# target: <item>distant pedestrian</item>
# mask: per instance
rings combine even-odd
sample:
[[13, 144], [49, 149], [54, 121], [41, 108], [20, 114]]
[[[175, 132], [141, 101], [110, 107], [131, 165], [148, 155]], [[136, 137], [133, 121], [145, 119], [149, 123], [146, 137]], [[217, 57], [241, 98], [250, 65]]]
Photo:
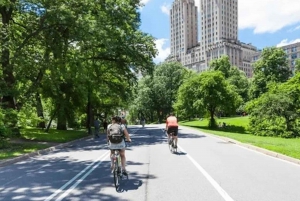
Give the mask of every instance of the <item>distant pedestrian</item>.
[[98, 117], [97, 117], [94, 122], [94, 126], [95, 130], [94, 135], [95, 138], [99, 138], [100, 130], [100, 122]]
[[103, 123], [104, 133], [107, 133], [107, 128], [108, 124], [106, 120], [106, 118]]
[[141, 117], [141, 122], [143, 128], [145, 126], [145, 122], [146, 120], [144, 116]]

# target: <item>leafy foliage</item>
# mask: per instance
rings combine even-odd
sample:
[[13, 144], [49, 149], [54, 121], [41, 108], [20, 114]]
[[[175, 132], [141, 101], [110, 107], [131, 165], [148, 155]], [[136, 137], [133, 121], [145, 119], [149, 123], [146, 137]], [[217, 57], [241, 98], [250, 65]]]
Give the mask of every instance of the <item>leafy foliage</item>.
[[262, 51], [261, 58], [255, 63], [254, 70], [254, 76], [253, 81], [251, 85], [250, 94], [251, 99], [259, 97], [259, 96], [268, 91], [267, 84], [268, 82], [272, 82], [281, 83], [287, 81], [290, 77], [292, 75], [288, 65], [286, 54], [283, 50], [284, 49], [278, 48], [273, 47], [271, 48], [266, 48]]
[[132, 121], [145, 115], [147, 119], [151, 121], [159, 119], [160, 123], [166, 115], [173, 110], [173, 104], [177, 98], [177, 92], [180, 86], [188, 75], [189, 71], [179, 63], [173, 62], [175, 63], [163, 63], [156, 66], [154, 71], [153, 76], [146, 76], [141, 79], [138, 86], [135, 99], [131, 105], [130, 110]]
[[69, 126], [76, 126], [81, 117], [86, 116], [87, 127], [90, 127], [92, 116], [101, 113], [112, 113], [114, 109], [125, 106], [130, 100], [132, 88], [136, 83], [136, 71], [151, 74], [155, 68], [152, 59], [157, 53], [153, 37], [140, 31], [140, 15], [138, 11], [140, 0], [115, 0], [97, 1], [75, 0], [66, 1], [40, 0], [27, 0], [25, 1], [1, 1], [0, 6], [1, 21], [0, 26], [1, 62], [0, 83], [1, 89], [0, 93], [3, 112], [6, 116], [3, 121], [6, 128], [17, 129], [19, 125], [25, 126], [38, 124], [44, 128], [42, 123], [56, 121], [58, 129], [65, 129]]
[[227, 55], [223, 55], [221, 58], [212, 60], [209, 65], [211, 70], [217, 71], [221, 71], [226, 79], [230, 76], [231, 65], [230, 62], [229, 57]]
[[232, 86], [226, 81], [224, 76], [222, 72], [218, 71], [209, 71], [196, 76], [191, 79], [187, 80], [179, 89], [179, 95], [178, 102], [175, 104], [179, 110], [185, 108], [185, 110], [190, 112], [194, 111], [199, 114], [202, 114], [202, 116], [207, 112], [209, 113], [210, 117], [209, 127], [216, 127], [216, 123], [214, 117], [215, 113], [219, 110], [224, 111], [230, 113], [235, 113], [235, 111], [240, 104], [241, 100], [240, 96], [234, 91]]
[[291, 137], [295, 137], [299, 136], [300, 104], [299, 100], [300, 92], [300, 74], [297, 75], [285, 83], [278, 86], [273, 87], [270, 91], [264, 94], [258, 98], [250, 102], [247, 106], [248, 111], [251, 113], [250, 123], [250, 127], [253, 133], [257, 135], [270, 136]]

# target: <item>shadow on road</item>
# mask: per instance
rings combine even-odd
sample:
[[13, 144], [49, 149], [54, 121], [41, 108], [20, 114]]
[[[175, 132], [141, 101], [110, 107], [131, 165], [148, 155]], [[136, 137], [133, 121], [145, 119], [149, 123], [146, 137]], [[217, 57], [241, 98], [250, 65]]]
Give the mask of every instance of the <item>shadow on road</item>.
[[207, 137], [205, 135], [201, 135], [190, 133], [179, 133], [179, 136], [177, 137], [182, 138], [192, 138], [190, 139], [195, 138], [202, 138]]
[[[118, 195], [108, 194], [107, 189], [114, 188], [113, 177], [110, 171], [110, 161], [102, 161], [100, 166], [96, 167], [97, 162], [92, 165], [93, 159], [88, 160], [85, 157], [93, 152], [99, 153], [99, 150], [107, 150], [105, 135], [101, 135], [98, 139], [91, 138], [87, 140], [69, 145], [69, 146], [52, 152], [43, 156], [34, 158], [5, 167], [0, 168], [0, 200], [12, 200], [16, 199], [23, 200], [43, 200], [55, 192], [87, 167], [91, 166], [87, 171], [95, 167], [94, 171], [89, 175], [76, 187], [76, 191], [72, 191], [64, 200], [102, 200], [106, 201], [121, 200]], [[153, 127], [135, 128], [128, 130], [132, 135], [132, 141], [126, 149], [131, 151], [134, 147], [143, 146], [150, 146], [158, 144], [166, 144], [167, 149], [167, 140], [166, 136], [159, 127]], [[144, 174], [140, 174], [136, 172], [129, 172], [129, 179], [121, 183], [120, 192], [124, 192], [137, 190], [149, 179], [156, 179], [155, 175]], [[201, 138], [205, 135], [196, 135], [192, 133], [181, 133], [178, 138]], [[143, 163], [136, 161], [131, 160], [127, 161], [127, 166], [135, 166], [144, 165]], [[66, 190], [85, 174], [84, 173], [67, 186]], [[177, 155], [185, 155], [186, 153], [179, 152]]]

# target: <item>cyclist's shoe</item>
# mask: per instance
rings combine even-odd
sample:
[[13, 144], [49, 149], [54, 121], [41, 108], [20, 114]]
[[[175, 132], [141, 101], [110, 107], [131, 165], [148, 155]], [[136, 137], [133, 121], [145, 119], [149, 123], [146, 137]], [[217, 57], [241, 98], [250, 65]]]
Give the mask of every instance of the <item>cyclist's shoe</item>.
[[124, 176], [128, 176], [128, 174], [126, 170], [123, 170], [123, 174]]

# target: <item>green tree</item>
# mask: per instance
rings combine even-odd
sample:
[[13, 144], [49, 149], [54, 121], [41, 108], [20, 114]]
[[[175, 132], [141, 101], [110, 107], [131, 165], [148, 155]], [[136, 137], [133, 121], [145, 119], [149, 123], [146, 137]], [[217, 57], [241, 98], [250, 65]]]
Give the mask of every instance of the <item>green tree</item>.
[[198, 114], [196, 106], [197, 94], [197, 90], [200, 84], [200, 80], [198, 75], [194, 73], [188, 76], [188, 79], [185, 79], [183, 84], [179, 87], [177, 98], [177, 99], [173, 106], [178, 114], [184, 119], [188, 118], [189, 120], [193, 117]]
[[198, 76], [186, 81], [179, 89], [178, 101], [175, 105], [181, 109], [186, 108], [186, 111], [190, 111], [195, 108], [195, 111], [199, 114], [204, 114], [208, 111], [210, 118], [209, 127], [216, 127], [216, 122], [214, 117], [215, 113], [219, 110], [224, 111], [230, 113], [234, 113], [237, 108], [241, 103], [241, 99], [239, 95], [234, 91], [233, 86], [226, 81], [224, 76], [222, 72], [218, 71], [209, 71], [200, 74]]
[[300, 59], [296, 59], [295, 64], [295, 71], [297, 74], [300, 70]]
[[227, 79], [230, 84], [234, 86], [234, 90], [242, 97], [244, 103], [248, 101], [248, 97], [249, 87], [250, 86], [248, 78], [247, 78], [245, 73], [237, 68], [238, 67], [231, 67], [230, 72], [229, 70], [229, 75], [228, 79]]
[[287, 81], [291, 76], [291, 70], [289, 69], [286, 54], [281, 48], [272, 47], [270, 48], [266, 48], [262, 51], [261, 58], [255, 63], [254, 68], [254, 75], [250, 90], [250, 95], [251, 99], [259, 97], [262, 94], [268, 91], [267, 87], [269, 82], [276, 82], [281, 83]]
[[173, 104], [176, 100], [177, 96], [177, 92], [184, 79], [189, 76], [190, 72], [184, 67], [179, 63], [176, 62], [172, 63], [162, 63], [156, 66], [154, 71], [153, 76], [145, 76], [139, 83], [137, 93], [137, 97], [135, 97], [134, 106], [130, 107], [135, 111], [139, 111], [147, 114], [148, 117], [152, 122], [158, 118], [160, 122], [169, 112], [173, 110]]
[[210, 63], [210, 70], [222, 72], [226, 80], [228, 80], [230, 84], [234, 85], [234, 90], [242, 97], [244, 102], [246, 102], [248, 98], [248, 95], [249, 83], [245, 73], [234, 66], [231, 66], [229, 56], [225, 55], [220, 58], [212, 60]]
[[[0, 25], [1, 33], [0, 43], [1, 47], [1, 93], [3, 108], [8, 111], [16, 110], [10, 114], [15, 114], [20, 111], [24, 111], [23, 106], [29, 111], [35, 111], [40, 119], [44, 119], [44, 109], [42, 103], [47, 103], [46, 112], [50, 122], [57, 117], [59, 129], [66, 129], [66, 123], [71, 124], [75, 120], [75, 116], [81, 116], [82, 112], [87, 113], [87, 121], [90, 126], [91, 116], [96, 107], [101, 107], [106, 111], [110, 111], [115, 107], [122, 106], [129, 100], [131, 89], [135, 82], [135, 72], [152, 73], [155, 67], [152, 59], [157, 54], [153, 37], [140, 31], [140, 15], [138, 11], [140, 0], [128, 0], [120, 1], [110, 0], [95, 2], [82, 0], [58, 1], [48, 0], [38, 1], [5, 1], [0, 3], [1, 21]], [[18, 117], [4, 119], [12, 126], [16, 128]], [[27, 107], [36, 107], [33, 110]]]
[[231, 64], [230, 61], [229, 57], [227, 55], [223, 55], [221, 58], [212, 60], [209, 65], [211, 70], [217, 71], [221, 71], [225, 77], [227, 79], [230, 75]]
[[248, 103], [246, 107], [250, 114], [250, 127], [254, 135], [274, 136], [289, 137], [295, 137], [299, 136], [300, 104], [300, 74], [297, 73], [295, 77], [292, 78], [286, 82], [279, 85], [277, 84], [270, 85], [270, 90], [266, 93]]

